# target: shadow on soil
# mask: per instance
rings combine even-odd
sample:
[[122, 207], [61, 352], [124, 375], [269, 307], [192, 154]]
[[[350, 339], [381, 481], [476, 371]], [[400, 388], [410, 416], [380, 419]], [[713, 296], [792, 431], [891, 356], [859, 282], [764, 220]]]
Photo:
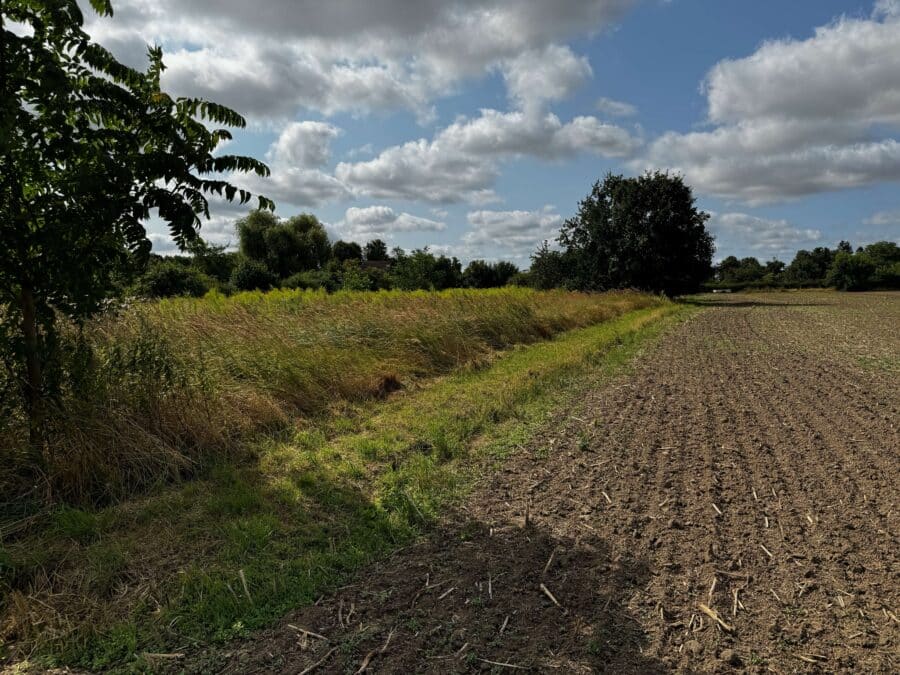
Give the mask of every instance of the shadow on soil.
[[[593, 535], [575, 540], [557, 537], [539, 525], [489, 524], [454, 514], [462, 525], [432, 532], [427, 539], [362, 572], [353, 583], [318, 604], [295, 611], [279, 626], [253, 639], [229, 646], [226, 662], [214, 663], [219, 672], [299, 672], [321, 659], [320, 672], [353, 672], [372, 654], [371, 672], [463, 673], [470, 672], [506, 672], [513, 666], [533, 672], [555, 669], [559, 672], [658, 673], [669, 672], [664, 663], [643, 654], [648, 638], [627, 607], [629, 599], [648, 582], [651, 572], [646, 562], [623, 551], [615, 551]], [[298, 634], [289, 624], [305, 627], [329, 637], [329, 642], [298, 640]], [[209, 654], [196, 666], [209, 667], [217, 660]]]
[[692, 306], [705, 307], [743, 308], [752, 307], [816, 307], [827, 306], [827, 303], [804, 302], [776, 302], [765, 300], [743, 300], [692, 298], [679, 299], [680, 303]]

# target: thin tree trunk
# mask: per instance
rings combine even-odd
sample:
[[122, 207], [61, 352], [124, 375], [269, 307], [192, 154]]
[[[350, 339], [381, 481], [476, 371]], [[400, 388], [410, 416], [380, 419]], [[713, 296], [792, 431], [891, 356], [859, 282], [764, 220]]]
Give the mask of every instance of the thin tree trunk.
[[24, 351], [26, 371], [23, 386], [26, 413], [28, 417], [31, 460], [36, 468], [45, 468], [45, 435], [44, 431], [45, 413], [45, 405], [42, 389], [42, 369], [35, 301], [33, 291], [29, 286], [23, 284], [20, 296], [22, 315], [22, 332], [24, 339]]

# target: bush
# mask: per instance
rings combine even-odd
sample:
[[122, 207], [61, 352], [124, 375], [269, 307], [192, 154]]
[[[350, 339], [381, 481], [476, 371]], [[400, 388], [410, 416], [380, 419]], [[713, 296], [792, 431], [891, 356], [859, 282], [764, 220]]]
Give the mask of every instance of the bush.
[[173, 297], [180, 296], [201, 297], [212, 287], [211, 279], [195, 268], [173, 261], [164, 261], [152, 265], [142, 277], [137, 281], [137, 291], [139, 295], [151, 298]]
[[323, 289], [329, 292], [337, 290], [340, 286], [339, 282], [329, 270], [311, 270], [292, 275], [283, 281], [281, 287], [287, 289], [314, 290]]
[[231, 284], [235, 289], [240, 291], [253, 290], [267, 290], [273, 287], [277, 281], [275, 277], [264, 264], [258, 261], [250, 259], [243, 259], [236, 266], [232, 274], [231, 280]]
[[872, 280], [876, 267], [872, 260], [863, 253], [851, 254], [841, 252], [836, 255], [827, 277], [827, 284], [835, 287], [839, 290], [852, 291], [864, 290], [872, 285]]
[[354, 260], [348, 260], [343, 264], [341, 289], [351, 291], [370, 291], [375, 289], [375, 284], [373, 278], [365, 271], [361, 269], [359, 263]]

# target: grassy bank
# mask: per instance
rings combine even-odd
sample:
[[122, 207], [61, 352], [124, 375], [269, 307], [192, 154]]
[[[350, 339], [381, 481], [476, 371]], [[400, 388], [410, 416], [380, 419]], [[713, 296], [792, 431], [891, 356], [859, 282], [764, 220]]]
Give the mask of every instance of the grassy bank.
[[499, 460], [524, 441], [561, 399], [574, 395], [599, 373], [625, 363], [644, 341], [689, 310], [653, 299], [644, 307], [534, 345], [517, 347], [499, 356], [487, 349], [478, 354], [490, 367], [460, 369], [446, 377], [424, 381], [383, 401], [370, 399], [342, 403], [260, 439], [242, 462], [220, 462], [201, 479], [160, 490], [147, 497], [97, 511], [61, 510], [44, 529], [6, 545], [0, 556], [9, 593], [2, 609], [2, 631], [7, 644], [36, 649], [41, 658], [96, 667], [127, 663], [140, 666], [139, 653], [188, 649], [194, 644], [231, 637], [262, 626], [345, 579], [357, 566], [392, 551], [426, 528], [447, 504], [462, 494], [474, 478], [473, 467]]
[[[49, 486], [56, 498], [79, 504], [96, 504], [131, 496], [146, 487], [197, 474], [208, 463], [239, 452], [253, 433], [289, 428], [297, 415], [314, 416], [326, 413], [330, 407], [376, 398], [428, 377], [485, 363], [497, 349], [546, 339], [566, 330], [593, 324], [657, 302], [655, 298], [633, 293], [594, 295], [509, 288], [489, 291], [338, 293], [332, 295], [309, 291], [279, 291], [142, 303], [91, 322], [80, 331], [68, 330], [58, 370], [63, 405], [49, 418]], [[25, 448], [28, 434], [21, 414], [9, 400], [0, 409], [14, 412], [0, 420], [0, 448]], [[0, 386], [0, 392], [15, 393], [15, 388]]]

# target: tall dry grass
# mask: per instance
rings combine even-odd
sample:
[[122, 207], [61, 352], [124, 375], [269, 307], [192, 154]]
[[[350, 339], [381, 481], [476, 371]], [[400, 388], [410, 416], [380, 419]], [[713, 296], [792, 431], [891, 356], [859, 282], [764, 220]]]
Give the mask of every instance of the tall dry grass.
[[[508, 288], [493, 290], [452, 290], [438, 293], [388, 291], [375, 293], [295, 291], [282, 290], [138, 304], [118, 313], [103, 316], [83, 328], [68, 355], [65, 391], [49, 430], [52, 454], [49, 482], [57, 495], [72, 502], [98, 502], [123, 497], [152, 483], [191, 475], [212, 456], [235, 453], [249, 433], [281, 427], [299, 415], [317, 415], [337, 403], [381, 396], [418, 379], [482, 363], [499, 349], [552, 337], [565, 330], [597, 323], [658, 302], [657, 298], [630, 292], [593, 294]], [[21, 425], [10, 424], [0, 432], [4, 443], [23, 444]]]

